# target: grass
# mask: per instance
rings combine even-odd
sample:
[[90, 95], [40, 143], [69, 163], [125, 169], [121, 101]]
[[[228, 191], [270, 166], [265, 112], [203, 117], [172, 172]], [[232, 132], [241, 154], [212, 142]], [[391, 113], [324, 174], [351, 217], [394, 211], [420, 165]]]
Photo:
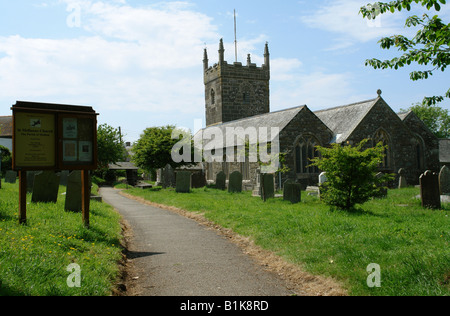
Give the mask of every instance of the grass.
[[[279, 198], [263, 202], [249, 193], [231, 194], [213, 189], [206, 188], [193, 190], [192, 194], [178, 194], [171, 190], [127, 190], [132, 194], [161, 204], [170, 205], [190, 211], [204, 213], [206, 218], [241, 235], [251, 237], [257, 245], [274, 252], [311, 273], [333, 277], [341, 282], [351, 295], [414, 296], [450, 296], [450, 217], [450, 205], [444, 205], [442, 210], [423, 209], [420, 205], [420, 201], [413, 198], [420, 193], [417, 188], [411, 188], [389, 191], [388, 199], [372, 200], [353, 212], [333, 211], [314, 197], [302, 193], [302, 203], [294, 205]], [[377, 263], [381, 269], [381, 288], [368, 288], [367, 281], [369, 274], [366, 269], [370, 263]]]
[[[0, 191], [0, 296], [104, 296], [112, 294], [113, 286], [119, 275], [119, 268], [118, 263], [121, 258], [121, 238], [120, 216], [109, 206], [103, 203], [91, 201], [90, 229], [84, 228], [81, 213], [68, 212], [64, 211], [64, 198], [60, 195], [56, 204], [50, 203], [30, 203], [31, 195], [27, 195], [27, 225], [18, 225], [18, 184], [8, 184], [3, 182]], [[80, 266], [81, 287], [69, 287], [67, 281], [73, 271], [67, 271], [67, 267], [74, 262]], [[59, 193], [65, 192], [65, 187], [61, 186]]]

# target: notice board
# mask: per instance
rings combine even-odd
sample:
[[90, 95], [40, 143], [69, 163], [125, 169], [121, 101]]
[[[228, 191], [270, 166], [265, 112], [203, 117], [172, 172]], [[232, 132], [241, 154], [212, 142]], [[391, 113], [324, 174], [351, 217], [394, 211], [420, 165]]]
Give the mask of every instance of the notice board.
[[92, 107], [18, 101], [12, 108], [13, 114], [13, 170], [95, 170], [97, 166], [97, 115]]

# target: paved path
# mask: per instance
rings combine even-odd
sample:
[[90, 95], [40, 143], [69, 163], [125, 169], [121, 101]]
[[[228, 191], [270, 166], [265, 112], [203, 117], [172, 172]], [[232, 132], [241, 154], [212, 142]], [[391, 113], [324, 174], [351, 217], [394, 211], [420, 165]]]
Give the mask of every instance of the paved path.
[[204, 227], [192, 220], [171, 212], [140, 203], [122, 196], [117, 190], [110, 188], [101, 188], [100, 193], [104, 201], [117, 209], [132, 228], [133, 234], [133, 239], [129, 248], [135, 270], [139, 290], [139, 295], [150, 296], [286, 296], [292, 294], [274, 274], [263, 270], [260, 266], [256, 264], [236, 246], [215, 232]]

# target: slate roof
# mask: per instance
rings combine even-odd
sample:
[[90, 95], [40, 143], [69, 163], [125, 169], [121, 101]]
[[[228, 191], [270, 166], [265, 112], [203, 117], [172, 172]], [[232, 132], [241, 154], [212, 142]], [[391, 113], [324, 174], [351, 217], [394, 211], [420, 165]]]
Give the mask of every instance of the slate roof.
[[[226, 146], [226, 132], [227, 128], [238, 128], [240, 127], [245, 129], [249, 127], [254, 127], [258, 130], [259, 127], [268, 127], [268, 135], [271, 139], [268, 141], [272, 141], [276, 135], [271, 135], [271, 127], [278, 127], [280, 132], [284, 129], [301, 110], [305, 108], [305, 106], [300, 106], [288, 109], [264, 114], [254, 116], [233, 121], [220, 124], [213, 125], [206, 128], [198, 132], [196, 135], [197, 137], [201, 131], [204, 133], [209, 130], [216, 128], [220, 129], [224, 138], [223, 137], [223, 141], [224, 149]], [[214, 141], [205, 140], [205, 142], [210, 146], [214, 146]], [[219, 148], [220, 146], [215, 147]]]
[[439, 156], [441, 164], [446, 164], [450, 163], [450, 139], [440, 139], [439, 142]]
[[4, 137], [7, 138], [12, 137], [12, 127], [13, 123], [12, 120], [12, 116], [0, 116], [0, 137]]
[[133, 164], [134, 163], [128, 162], [118, 162], [115, 164], [109, 164], [108, 167], [111, 170], [137, 170], [140, 169]]
[[406, 111], [408, 112], [397, 113], [397, 114], [403, 122], [412, 112], [413, 114], [413, 111]]
[[347, 139], [381, 97], [357, 103], [337, 107], [313, 112], [335, 135], [335, 143], [341, 143], [347, 140]]

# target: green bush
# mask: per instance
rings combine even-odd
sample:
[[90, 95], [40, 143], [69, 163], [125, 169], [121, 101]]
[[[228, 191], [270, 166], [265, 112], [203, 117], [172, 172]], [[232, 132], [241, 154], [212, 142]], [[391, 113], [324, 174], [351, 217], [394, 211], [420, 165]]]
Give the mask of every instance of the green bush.
[[384, 157], [385, 147], [381, 142], [371, 149], [366, 147], [368, 141], [367, 138], [355, 146], [347, 145], [333, 144], [331, 148], [321, 147], [317, 147], [322, 157], [315, 158], [312, 165], [317, 167], [327, 173], [327, 181], [321, 189], [321, 197], [326, 204], [345, 210], [350, 210], [354, 208], [356, 204], [363, 204], [373, 197], [377, 196], [385, 183], [392, 179], [392, 175], [384, 175], [381, 177], [375, 177], [378, 172], [378, 168]]

